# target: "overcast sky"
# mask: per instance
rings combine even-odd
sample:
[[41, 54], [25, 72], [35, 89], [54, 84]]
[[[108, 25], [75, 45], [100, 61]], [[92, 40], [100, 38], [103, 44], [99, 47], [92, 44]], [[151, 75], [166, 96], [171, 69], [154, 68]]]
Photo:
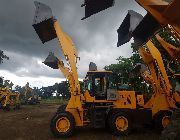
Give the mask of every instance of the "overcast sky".
[[[10, 58], [9, 62], [5, 60], [3, 64], [0, 65], [0, 76], [2, 76], [6, 79], [10, 79], [14, 84], [18, 84], [22, 86], [29, 80], [31, 86], [53, 85], [56, 82], [60, 82], [64, 78], [60, 71], [51, 69], [42, 63], [50, 51], [54, 52], [55, 55], [63, 59], [62, 54], [56, 39], [44, 44], [42, 44], [32, 26], [35, 11], [34, 0], [0, 0], [0, 50], [3, 50]], [[86, 74], [90, 62], [95, 62], [99, 69], [103, 69], [107, 65], [118, 62], [115, 60], [120, 56], [129, 57], [132, 53], [130, 46], [130, 42], [119, 48], [116, 47], [117, 41], [117, 30], [127, 13], [127, 10], [134, 10], [144, 15], [146, 12], [133, 0], [115, 0], [115, 6], [99, 13], [83, 21], [81, 19], [84, 15], [84, 8], [80, 7], [84, 0], [38, 0], [41, 2], [50, 6], [53, 12], [53, 14], [57, 19], [61, 25], [62, 29], [71, 37], [77, 49], [78, 54], [81, 59], [77, 64], [79, 77], [82, 79]]]

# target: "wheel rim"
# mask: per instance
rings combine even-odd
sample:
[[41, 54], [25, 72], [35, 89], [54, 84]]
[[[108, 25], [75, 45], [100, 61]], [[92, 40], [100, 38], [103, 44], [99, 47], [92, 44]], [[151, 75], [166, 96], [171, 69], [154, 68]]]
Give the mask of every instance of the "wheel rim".
[[62, 117], [58, 119], [56, 123], [56, 128], [59, 132], [63, 133], [61, 132], [67, 132], [69, 130], [70, 126], [70, 122], [67, 117]]
[[164, 116], [162, 120], [162, 124], [163, 128], [167, 127], [167, 126], [170, 122], [170, 117], [168, 116]]
[[121, 131], [123, 131], [127, 130], [128, 126], [128, 122], [127, 118], [126, 118], [123, 116], [119, 116], [118, 118], [117, 116], [116, 123], [116, 128]]

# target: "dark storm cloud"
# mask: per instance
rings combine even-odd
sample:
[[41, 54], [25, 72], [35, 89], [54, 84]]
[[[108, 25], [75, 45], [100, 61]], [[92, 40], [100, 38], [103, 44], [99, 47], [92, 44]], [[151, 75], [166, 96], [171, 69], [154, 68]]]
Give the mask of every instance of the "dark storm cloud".
[[[61, 52], [58, 46], [57, 39], [43, 45], [40, 41], [32, 26], [32, 22], [34, 17], [35, 8], [33, 0], [0, 0], [0, 49], [5, 51], [9, 55], [10, 59], [0, 66], [0, 70], [6, 70], [11, 72], [19, 76], [28, 76], [35, 77], [42, 76], [55, 77], [60, 75], [58, 71], [54, 71], [47, 67], [43, 66], [38, 63], [41, 59], [42, 62], [47, 55], [49, 51], [53, 51], [57, 56], [62, 57]], [[144, 10], [133, 1], [135, 0], [116, 0], [115, 6], [91, 17], [85, 21], [81, 21], [81, 18], [84, 17], [84, 8], [79, 7], [83, 2], [83, 0], [39, 0], [42, 2], [50, 6], [52, 10], [54, 15], [60, 23], [64, 31], [68, 33], [72, 38], [76, 46], [79, 54], [81, 51], [90, 52], [92, 54], [96, 52], [98, 46], [98, 50], [109, 50], [116, 46], [117, 38], [116, 39], [117, 34], [116, 31], [119, 26], [126, 15], [127, 14], [127, 10], [132, 9], [144, 14]], [[88, 62], [83, 62], [84, 67], [88, 67]], [[100, 65], [107, 65], [104, 61]], [[80, 57], [86, 57], [85, 55]], [[111, 59], [110, 55], [108, 59]]]

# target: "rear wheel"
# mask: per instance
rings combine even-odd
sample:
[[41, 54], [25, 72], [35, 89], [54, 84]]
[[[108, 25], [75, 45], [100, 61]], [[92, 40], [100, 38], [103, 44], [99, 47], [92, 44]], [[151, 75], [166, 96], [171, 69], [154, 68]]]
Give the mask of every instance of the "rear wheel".
[[157, 113], [154, 118], [155, 128], [158, 132], [160, 132], [170, 124], [171, 120], [171, 112], [169, 111], [162, 111], [158, 113]]
[[61, 112], [57, 114], [52, 118], [50, 128], [52, 133], [57, 137], [68, 137], [72, 135], [74, 133], [75, 129], [75, 122], [74, 118], [72, 114], [68, 112]]
[[108, 120], [110, 121], [109, 124], [111, 129], [114, 134], [118, 136], [121, 135], [128, 135], [129, 131], [130, 133], [131, 127], [131, 120], [129, 116], [125, 113], [119, 112], [121, 113], [114, 113], [112, 114], [111, 119]]

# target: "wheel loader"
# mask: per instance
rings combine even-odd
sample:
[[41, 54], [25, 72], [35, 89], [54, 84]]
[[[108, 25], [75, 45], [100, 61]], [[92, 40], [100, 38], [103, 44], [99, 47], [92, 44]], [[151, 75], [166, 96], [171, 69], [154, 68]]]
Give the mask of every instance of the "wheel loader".
[[[66, 106], [61, 106], [53, 117], [51, 121], [50, 127], [53, 134], [58, 137], [67, 137], [72, 135], [76, 127], [90, 126], [96, 128], [109, 127], [113, 134], [120, 135], [127, 135], [136, 124], [148, 124], [154, 123], [157, 128], [160, 129], [164, 128], [169, 122], [171, 113], [176, 107], [174, 99], [170, 93], [165, 91], [170, 90], [170, 86], [166, 87], [165, 85], [169, 85], [167, 77], [161, 56], [159, 52], [150, 41], [148, 44], [150, 53], [143, 49], [141, 51], [144, 56], [144, 59], [149, 65], [152, 74], [146, 73], [152, 85], [154, 85], [154, 93], [150, 100], [146, 103], [139, 102], [135, 91], [130, 91], [118, 90], [117, 84], [115, 79], [118, 78], [110, 71], [98, 71], [94, 65], [90, 67], [90, 71], [87, 72], [85, 86], [86, 84], [86, 89], [84, 93], [80, 93], [80, 86], [78, 78], [76, 63], [79, 57], [78, 56], [74, 45], [70, 37], [62, 30], [57, 21], [52, 14], [50, 7], [39, 2], [35, 2], [36, 9], [33, 26], [43, 44], [57, 37], [59, 45], [69, 66], [65, 66], [62, 60], [55, 57], [53, 53], [50, 53], [44, 62], [44, 64], [54, 69], [60, 69], [64, 76], [69, 82], [69, 88], [71, 95], [69, 102]], [[163, 79], [159, 78], [159, 73], [156, 73], [153, 63], [157, 61]], [[154, 54], [151, 52], [158, 52]], [[161, 87], [161, 81], [162, 83], [163, 87]]]
[[[178, 0], [165, 1], [161, 0], [146, 0], [148, 1], [140, 0], [136, 0], [137, 3], [144, 8], [147, 12], [146, 16], [144, 17], [131, 10], [128, 13], [128, 14], [118, 30], [118, 46], [119, 46], [129, 41], [134, 36], [134, 46], [136, 46], [136, 49], [139, 50], [140, 54], [144, 56], [141, 46], [146, 45], [149, 47], [146, 43], [148, 42], [149, 45], [153, 43], [149, 41], [155, 34], [157, 39], [162, 46], [168, 53], [172, 59], [172, 61], [179, 63], [180, 53], [180, 49], [176, 48], [172, 45], [163, 40], [157, 33], [160, 28], [164, 27], [169, 30], [172, 34], [173, 38], [179, 42], [180, 36], [180, 13], [179, 15], [180, 1]], [[172, 121], [168, 127], [163, 131], [161, 139], [164, 140], [176, 140], [180, 139], [180, 132], [179, 117], [180, 112], [177, 107], [173, 112], [173, 116], [171, 119]], [[82, 20], [110, 7], [114, 5], [114, 0], [107, 1], [103, 0], [97, 4], [95, 0], [85, 0], [84, 4], [81, 6], [85, 6], [85, 16]], [[168, 63], [167, 67], [173, 75], [172, 77], [176, 78], [177, 82], [175, 84], [175, 88], [169, 84], [169, 82], [165, 83], [166, 87], [170, 87], [171, 91], [166, 91], [171, 94], [171, 98], [173, 97], [177, 106], [180, 101], [180, 96], [178, 86], [179, 88], [179, 74], [175, 74], [170, 68]], [[146, 70], [142, 70], [143, 66], [138, 66], [141, 74], [147, 82], [152, 82], [151, 77], [145, 75], [150, 73]], [[150, 64], [147, 60], [146, 63]], [[154, 86], [158, 86], [155, 83]], [[163, 73], [166, 75], [168, 74]], [[176, 65], [179, 66], [179, 64]], [[142, 97], [139, 98], [142, 99]]]
[[18, 92], [14, 93], [11, 92], [8, 88], [3, 85], [3, 81], [1, 77], [0, 80], [1, 78], [0, 82], [1, 80], [0, 87], [0, 108], [4, 109], [2, 110], [7, 110], [8, 112], [11, 108], [15, 109], [19, 109], [20, 107], [20, 101], [19, 96], [20, 94]]
[[38, 96], [29, 85], [29, 83], [27, 82], [24, 88], [25, 89], [24, 93], [20, 94], [22, 95], [21, 98], [21, 103], [25, 105], [35, 105], [40, 103], [41, 99], [42, 98]]

